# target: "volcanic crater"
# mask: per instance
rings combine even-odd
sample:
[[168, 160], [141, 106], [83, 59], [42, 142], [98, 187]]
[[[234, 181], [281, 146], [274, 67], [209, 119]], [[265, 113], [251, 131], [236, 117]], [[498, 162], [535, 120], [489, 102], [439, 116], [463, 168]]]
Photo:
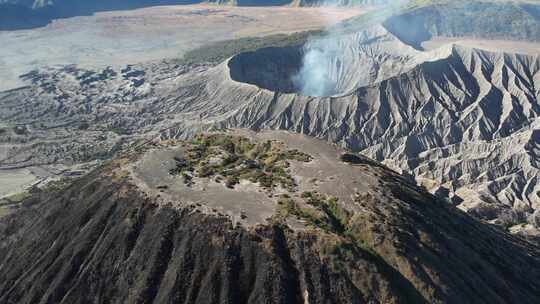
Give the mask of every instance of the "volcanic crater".
[[339, 50], [328, 44], [315, 44], [309, 43], [303, 46], [277, 47], [262, 48], [255, 51], [241, 53], [229, 59], [228, 66], [231, 79], [238, 82], [251, 84], [263, 89], [278, 93], [293, 94], [318, 97], [331, 97], [348, 93], [351, 87], [355, 87], [354, 83], [347, 83], [346, 73], [348, 67], [358, 67], [352, 59], [361, 55], [357, 50], [352, 56], [347, 56]]
[[272, 92], [317, 97], [335, 97], [349, 95], [360, 87], [372, 84], [397, 75], [415, 66], [426, 59], [419, 52], [388, 35], [387, 31], [381, 27], [374, 27], [359, 33], [332, 35], [325, 38], [314, 38], [302, 45], [283, 47], [271, 47], [240, 53], [230, 58], [227, 64], [228, 73], [233, 81], [254, 85], [259, 88], [268, 90]]
[[261, 88], [275, 92], [288, 93], [298, 93], [300, 88], [294, 81], [294, 77], [300, 70], [302, 66], [303, 51], [301, 47], [286, 47], [282, 48], [273, 47], [269, 48], [264, 48], [254, 51], [241, 53], [231, 58], [228, 64], [231, 78], [236, 81], [251, 84]]

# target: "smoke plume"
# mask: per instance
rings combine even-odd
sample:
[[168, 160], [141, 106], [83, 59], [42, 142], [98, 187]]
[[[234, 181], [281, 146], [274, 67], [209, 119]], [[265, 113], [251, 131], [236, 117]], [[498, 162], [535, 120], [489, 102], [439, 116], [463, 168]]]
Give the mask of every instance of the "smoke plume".
[[[297, 87], [302, 95], [309, 96], [328, 96], [336, 93], [335, 89], [338, 79], [332, 77], [331, 71], [333, 62], [339, 57], [339, 50], [336, 46], [332, 32], [324, 39], [312, 39], [305, 44], [303, 50], [304, 54], [301, 67], [297, 74], [292, 77], [293, 84]], [[337, 0], [328, 0], [323, 3], [324, 6], [333, 6], [337, 5]], [[327, 32], [329, 26], [338, 22], [327, 16], [326, 25], [327, 23]]]
[[[342, 28], [338, 25], [336, 25], [338, 21], [331, 18], [327, 18], [326, 23], [325, 36], [321, 38], [312, 38], [303, 47], [303, 57], [301, 67], [298, 72], [292, 78], [292, 82], [301, 94], [307, 96], [330, 96], [342, 93], [340, 90], [341, 73], [346, 69], [341, 65], [348, 61], [346, 58], [346, 50], [342, 49], [343, 44], [340, 40], [343, 34]], [[396, 13], [409, 0], [397, 0], [389, 3], [386, 7]], [[334, 6], [344, 2], [337, 0], [328, 0], [323, 2], [323, 5], [330, 6]]]
[[331, 67], [336, 57], [339, 56], [338, 50], [332, 49], [325, 44], [317, 43], [317, 45], [310, 45], [305, 47], [301, 68], [297, 74], [293, 76], [293, 82], [296, 87], [299, 88], [302, 95], [311, 96], [326, 96], [334, 94], [337, 81], [337, 79], [332, 77], [331, 71]]

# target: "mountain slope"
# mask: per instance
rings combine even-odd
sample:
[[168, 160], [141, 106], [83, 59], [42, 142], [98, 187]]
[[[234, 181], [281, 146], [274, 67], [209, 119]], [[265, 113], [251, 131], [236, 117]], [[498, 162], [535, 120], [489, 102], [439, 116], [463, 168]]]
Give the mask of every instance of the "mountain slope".
[[[24, 202], [20, 211], [0, 220], [0, 300], [4, 303], [108, 303], [112, 302], [257, 303], [318, 303], [330, 301], [336, 303], [537, 303], [540, 297], [535, 285], [540, 275], [539, 249], [471, 218], [413, 185], [395, 173], [368, 159], [300, 135], [282, 132], [253, 133], [238, 131], [232, 134], [199, 136], [194, 142], [157, 147], [118, 159], [61, 189], [38, 192]], [[274, 169], [285, 168], [284, 175], [293, 178], [295, 186], [286, 189], [248, 181], [269, 160]], [[235, 172], [242, 172], [238, 185], [229, 186], [215, 178]], [[185, 161], [195, 167], [192, 173], [170, 174], [186, 165]], [[240, 157], [236, 161], [219, 163], [227, 153]], [[213, 173], [201, 173], [209, 165]], [[193, 176], [187, 184], [185, 175]], [[273, 216], [266, 218], [265, 209]]]
[[519, 2], [457, 0], [459, 1], [434, 1], [429, 5], [420, 5], [393, 15], [384, 21], [384, 26], [403, 41], [420, 48], [422, 42], [431, 38], [440, 36], [449, 37], [478, 37], [490, 39], [502, 39], [536, 41], [540, 41], [540, 21], [534, 12], [540, 8], [539, 5], [529, 4], [519, 5]]
[[537, 224], [535, 212], [540, 207], [540, 199], [537, 195], [538, 172], [535, 146], [538, 111], [540, 64], [538, 57], [530, 56], [499, 54], [454, 47], [447, 58], [436, 61], [423, 63], [410, 71], [377, 84], [364, 87], [347, 96], [328, 98], [307, 98], [299, 96], [269, 94], [261, 91], [259, 95], [244, 95], [249, 101], [238, 107], [222, 125], [258, 128], [273, 128], [288, 129], [324, 138], [351, 148], [413, 174], [430, 188], [436, 185], [448, 188], [457, 202], [465, 201], [461, 206], [488, 220], [495, 220], [503, 215], [512, 218], [506, 225], [510, 226], [527, 221], [533, 225]]
[[148, 138], [187, 138], [202, 130], [229, 127], [284, 129], [316, 136], [363, 153], [411, 175], [430, 190], [440, 194], [482, 219], [498, 223], [516, 232], [522, 232], [533, 238], [538, 235], [539, 217], [537, 142], [540, 65], [538, 56], [504, 54], [451, 46], [432, 52], [419, 52], [401, 42], [381, 27], [342, 38], [334, 43], [343, 47], [342, 56], [328, 62], [337, 64], [328, 68], [340, 77], [335, 90], [341, 93], [331, 97], [302, 96], [290, 81], [301, 58], [298, 48], [273, 49], [241, 54], [220, 65], [190, 68], [172, 63], [158, 63], [115, 71], [111, 69], [95, 72], [69, 67], [31, 73], [24, 77], [32, 84], [26, 88], [0, 93], [1, 119], [8, 126], [0, 135], [0, 164], [4, 169], [37, 166], [69, 165], [107, 158], [133, 141]]

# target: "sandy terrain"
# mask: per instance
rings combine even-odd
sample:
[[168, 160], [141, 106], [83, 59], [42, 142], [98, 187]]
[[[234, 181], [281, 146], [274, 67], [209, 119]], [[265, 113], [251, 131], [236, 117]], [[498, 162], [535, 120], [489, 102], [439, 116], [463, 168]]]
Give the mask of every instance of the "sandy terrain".
[[540, 43], [521, 41], [499, 40], [490, 40], [471, 37], [463, 37], [459, 38], [447, 37], [437, 37], [423, 43], [422, 42], [422, 47], [427, 50], [433, 50], [449, 43], [453, 43], [467, 47], [488, 50], [488, 51], [514, 53], [535, 55], [540, 54]]
[[6, 197], [20, 192], [33, 184], [38, 181], [38, 178], [28, 169], [25, 168], [23, 169], [0, 171], [0, 198]]
[[322, 8], [262, 7], [226, 7], [206, 5], [171, 6], [153, 7], [127, 11], [102, 12], [94, 15], [57, 20], [43, 28], [28, 30], [0, 32], [0, 91], [22, 85], [17, 76], [39, 67], [50, 65], [78, 64], [85, 67], [102, 67], [110, 65], [116, 66], [164, 58], [178, 57], [187, 50], [215, 41], [250, 36], [256, 36], [316, 29], [360, 13], [359, 9]]
[[0, 170], [0, 203], [2, 198], [5, 198], [23, 192], [33, 186], [41, 186], [45, 185], [49, 182], [64, 177], [73, 177], [78, 176], [84, 172], [87, 172], [89, 168], [94, 168], [98, 162], [91, 162], [91, 163], [69, 166], [60, 165], [42, 166], [33, 166], [25, 168], [15, 169], [4, 169]]

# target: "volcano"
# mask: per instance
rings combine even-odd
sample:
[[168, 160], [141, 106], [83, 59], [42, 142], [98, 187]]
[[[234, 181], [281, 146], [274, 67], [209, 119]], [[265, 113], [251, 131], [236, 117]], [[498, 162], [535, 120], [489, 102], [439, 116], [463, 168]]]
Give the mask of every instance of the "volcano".
[[270, 131], [258, 133], [237, 129], [233, 132], [197, 134], [192, 141], [153, 143], [129, 152], [75, 181], [38, 191], [25, 200], [18, 211], [0, 220], [0, 302], [5, 303], [108, 303], [117, 302], [150, 303], [318, 303], [330, 301], [334, 303], [479, 303], [538, 303], [540, 296], [536, 284], [540, 275], [540, 249], [466, 215], [375, 161], [317, 140], [293, 133]]

